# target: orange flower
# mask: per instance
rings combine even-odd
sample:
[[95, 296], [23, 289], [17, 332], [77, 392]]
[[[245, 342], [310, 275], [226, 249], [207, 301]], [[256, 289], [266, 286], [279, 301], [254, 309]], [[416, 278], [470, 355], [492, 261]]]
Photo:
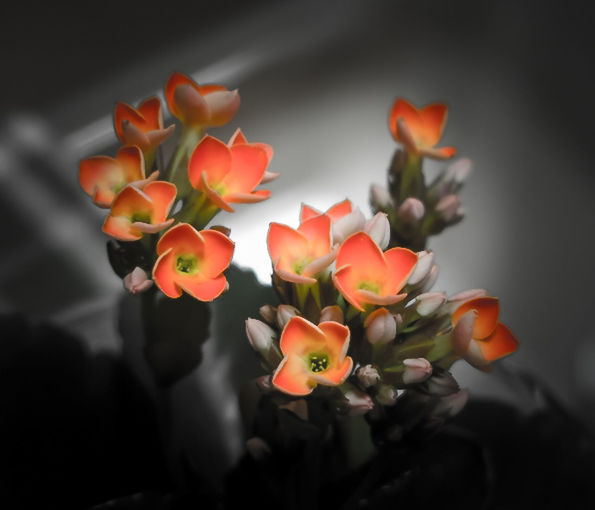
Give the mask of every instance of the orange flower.
[[296, 396], [309, 395], [318, 384], [333, 386], [343, 383], [350, 374], [353, 367], [353, 359], [346, 355], [349, 347], [350, 335], [349, 328], [336, 322], [323, 322], [317, 326], [301, 317], [297, 316], [289, 320], [282, 333], [280, 340], [280, 347], [284, 357], [274, 373], [272, 380], [273, 385], [282, 392]]
[[260, 183], [265, 173], [269, 160], [267, 150], [258, 144], [235, 143], [230, 146], [207, 134], [195, 148], [191, 156], [188, 167], [188, 174], [191, 185], [195, 188], [205, 193], [209, 200], [218, 207], [229, 212], [235, 211], [229, 203], [252, 203], [267, 199], [270, 195], [270, 190], [254, 190]]
[[175, 71], [168, 80], [165, 89], [165, 96], [170, 112], [188, 128], [201, 129], [211, 126], [221, 126], [229, 122], [239, 108], [240, 98], [237, 90], [230, 91], [220, 85], [206, 85], [200, 86], [188, 76]]
[[228, 286], [226, 278], [222, 273], [230, 264], [234, 249], [234, 244], [226, 235], [214, 230], [206, 230], [198, 231], [188, 223], [180, 223], [173, 227], [164, 234], [157, 244], [157, 252], [159, 256], [153, 268], [153, 278], [157, 285], [164, 294], [171, 298], [179, 298], [184, 291], [201, 301], [211, 301], [219, 296]]
[[156, 233], [168, 227], [175, 219], [166, 220], [177, 193], [175, 185], [162, 181], [156, 181], [148, 184], [141, 190], [132, 185], [128, 185], [116, 196], [109, 214], [104, 223], [103, 228], [104, 233], [123, 241], [134, 241], [142, 238], [143, 233]]
[[338, 251], [336, 263], [337, 269], [333, 277], [334, 284], [347, 301], [360, 311], [364, 311], [364, 304], [387, 306], [401, 301], [407, 294], [397, 294], [405, 285], [417, 262], [417, 255], [408, 249], [399, 247], [393, 248], [383, 253], [369, 235], [363, 232], [359, 232], [350, 236], [341, 246]]
[[409, 152], [438, 159], [447, 159], [453, 156], [456, 151], [453, 147], [433, 148], [441, 138], [447, 116], [447, 106], [442, 103], [434, 103], [418, 109], [406, 100], [400, 98], [395, 101], [389, 115], [389, 127], [395, 140], [404, 144]]
[[470, 363], [479, 368], [487, 367], [493, 361], [508, 355], [517, 350], [519, 342], [509, 329], [504, 325], [498, 322], [499, 310], [499, 302], [497, 298], [489, 296], [483, 296], [466, 301], [456, 309], [451, 318], [453, 326], [453, 348]]
[[300, 222], [303, 222], [311, 218], [322, 214], [326, 214], [331, 218], [331, 222], [334, 223], [348, 214], [352, 212], [352, 207], [351, 203], [347, 198], [345, 200], [337, 203], [332, 206], [324, 213], [321, 212], [314, 208], [302, 203], [300, 214]]
[[[231, 137], [227, 145], [230, 147], [234, 145], [243, 144], [248, 144], [248, 142], [240, 128], [238, 128]], [[252, 142], [251, 145], [258, 146], [264, 149], [267, 155], [268, 160], [267, 167], [274, 154], [273, 148], [268, 144], [260, 142]], [[271, 181], [275, 179], [279, 176], [279, 173], [265, 171], [262, 178], [260, 183], [266, 183]]]
[[285, 224], [271, 223], [268, 231], [267, 240], [268, 249], [273, 265], [275, 273], [284, 280], [295, 283], [312, 284], [317, 281], [313, 276], [321, 271], [331, 264], [336, 254], [331, 248], [331, 221], [328, 215], [319, 215], [305, 221], [295, 230]]
[[81, 186], [86, 193], [93, 197], [95, 204], [101, 207], [110, 207], [117, 193], [125, 186], [131, 183], [140, 188], [157, 177], [158, 172], [154, 172], [149, 178], [145, 180], [145, 171], [144, 158], [140, 149], [135, 146], [127, 146], [121, 148], [116, 155], [115, 159], [107, 156], [96, 156], [82, 160], [79, 165], [79, 181]]
[[158, 97], [153, 97], [146, 100], [136, 109], [122, 102], [117, 102], [114, 112], [114, 125], [115, 131], [120, 141], [126, 145], [137, 145], [144, 152], [148, 152], [153, 150], [172, 134], [175, 127], [173, 124], [164, 129], [163, 125], [163, 121], [161, 109], [161, 102]]

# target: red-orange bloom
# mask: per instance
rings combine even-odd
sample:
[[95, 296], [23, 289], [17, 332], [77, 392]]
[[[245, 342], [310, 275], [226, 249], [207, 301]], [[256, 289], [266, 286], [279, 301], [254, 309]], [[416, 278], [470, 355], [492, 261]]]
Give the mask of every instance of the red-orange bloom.
[[270, 190], [254, 190], [261, 182], [269, 162], [268, 152], [259, 144], [236, 143], [230, 146], [207, 134], [199, 143], [194, 150], [189, 161], [188, 170], [189, 181], [193, 187], [205, 193], [211, 202], [220, 208], [229, 212], [235, 211], [229, 203], [250, 203], [257, 202], [267, 199], [270, 195]]
[[153, 97], [146, 100], [136, 109], [127, 104], [120, 102], [117, 103], [114, 111], [114, 125], [115, 131], [120, 141], [126, 145], [137, 145], [144, 152], [148, 152], [154, 149], [172, 134], [175, 127], [173, 124], [164, 129], [161, 107], [161, 102], [158, 97]]
[[410, 152], [438, 159], [447, 159], [453, 156], [456, 151], [453, 147], [434, 148], [441, 138], [447, 116], [447, 106], [442, 103], [434, 103], [418, 109], [406, 100], [400, 98], [395, 101], [389, 115], [389, 127], [395, 140], [404, 144]]
[[364, 312], [364, 304], [387, 306], [401, 301], [407, 294], [397, 294], [406, 283], [417, 262], [417, 255], [408, 249], [399, 247], [393, 248], [383, 253], [378, 246], [369, 235], [363, 232], [357, 232], [349, 237], [340, 247], [337, 256], [336, 263], [337, 269], [333, 276], [333, 280], [336, 287], [350, 304], [359, 310]]
[[162, 181], [156, 181], [148, 184], [141, 190], [132, 185], [126, 186], [115, 198], [110, 212], [103, 225], [103, 232], [122, 241], [134, 241], [142, 238], [143, 233], [157, 233], [172, 224], [173, 218], [166, 220], [177, 193], [175, 185]]
[[179, 72], [174, 72], [168, 80], [165, 89], [165, 97], [171, 113], [189, 128], [203, 129], [210, 126], [221, 126], [229, 122], [236, 112], [240, 104], [240, 98], [237, 90], [230, 91], [222, 85], [199, 85], [189, 77]]
[[145, 180], [145, 171], [144, 158], [140, 149], [135, 146], [128, 146], [120, 148], [115, 159], [107, 156], [96, 156], [82, 160], [79, 165], [79, 182], [84, 191], [92, 197], [95, 204], [101, 207], [110, 207], [117, 193], [125, 186], [132, 183], [137, 187], [141, 188], [149, 182], [157, 177], [158, 172], [154, 172], [149, 178]]
[[[249, 143], [240, 128], [238, 128], [231, 137], [227, 145], [230, 147], [234, 145], [243, 144], [247, 144]], [[273, 148], [268, 144], [260, 142], [252, 142], [251, 145], [258, 146], [264, 149], [267, 155], [268, 160], [267, 167], [274, 154]], [[279, 176], [279, 173], [274, 172], [270, 172], [266, 170], [261, 180], [261, 184], [269, 182], [275, 179]]]
[[490, 362], [511, 354], [517, 350], [519, 342], [509, 329], [504, 325], [498, 322], [499, 310], [499, 302], [497, 298], [489, 296], [483, 296], [466, 301], [456, 309], [451, 318], [454, 327], [453, 344], [456, 351], [472, 364], [479, 367], [487, 366]]
[[226, 235], [214, 230], [203, 230], [199, 232], [187, 223], [180, 223], [173, 227], [164, 234], [157, 244], [157, 252], [159, 256], [153, 268], [153, 279], [164, 294], [171, 298], [179, 298], [184, 291], [201, 301], [211, 301], [219, 296], [228, 286], [226, 278], [222, 273], [229, 265], [233, 256], [234, 244]]
[[347, 198], [345, 200], [337, 203], [332, 206], [324, 213], [321, 212], [314, 208], [302, 203], [300, 214], [300, 222], [303, 222], [311, 218], [322, 214], [326, 214], [331, 218], [331, 222], [334, 223], [343, 217], [352, 212], [352, 207], [351, 203]]
[[273, 385], [282, 392], [296, 396], [309, 395], [318, 384], [333, 386], [343, 383], [350, 374], [353, 367], [353, 359], [346, 355], [349, 347], [350, 337], [349, 328], [339, 323], [330, 321], [321, 323], [317, 326], [301, 317], [295, 315], [286, 325], [281, 335], [280, 342], [280, 347], [284, 357], [278, 366], [272, 378]]
[[326, 215], [319, 215], [305, 221], [295, 230], [285, 224], [271, 223], [268, 231], [267, 240], [268, 249], [273, 265], [275, 273], [284, 280], [296, 283], [313, 284], [317, 280], [312, 277], [324, 269], [334, 261], [335, 253], [331, 249], [331, 224], [330, 217]]

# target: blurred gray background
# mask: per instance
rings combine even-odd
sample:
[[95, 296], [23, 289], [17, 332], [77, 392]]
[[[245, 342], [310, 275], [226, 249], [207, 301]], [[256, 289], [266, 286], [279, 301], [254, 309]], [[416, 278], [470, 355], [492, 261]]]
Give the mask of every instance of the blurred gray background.
[[[0, 265], [0, 312], [18, 310], [35, 319], [50, 319], [78, 333], [93, 352], [122, 352], [122, 342], [116, 330], [116, 307], [122, 284], [108, 266], [101, 226], [103, 215], [80, 190], [77, 179], [78, 160], [97, 154], [115, 155], [117, 146], [110, 115], [116, 100], [132, 104], [159, 92], [174, 69], [189, 74], [200, 82], [221, 82], [240, 91], [243, 105], [230, 125], [211, 132], [226, 139], [239, 125], [250, 140], [270, 143], [276, 151], [270, 169], [282, 173], [270, 186], [272, 198], [265, 203], [238, 207], [236, 215], [222, 214], [216, 222], [228, 225], [237, 244], [235, 263], [254, 270], [263, 283], [271, 272], [265, 241], [269, 221], [297, 224], [300, 201], [324, 209], [347, 196], [366, 213], [369, 183], [383, 183], [395, 146], [387, 127], [387, 113], [395, 97], [402, 95], [418, 106], [444, 100], [451, 107], [443, 142], [474, 161], [474, 170], [462, 195], [467, 218], [429, 243], [442, 272], [435, 289], [453, 293], [466, 288], [485, 288], [501, 299], [501, 321], [509, 325], [521, 341], [520, 350], [504, 364], [532, 372], [587, 424], [595, 428], [595, 336], [593, 328], [595, 185], [592, 154], [593, 118], [593, 10], [578, 2], [388, 1], [224, 1], [216, 2], [139, 2], [66, 5], [22, 3], [6, 8], [0, 48], [3, 67], [0, 138], [0, 215], [3, 219]], [[532, 403], [499, 373], [488, 375], [457, 365], [457, 378], [474, 393]], [[232, 286], [225, 314], [240, 313], [234, 302], [243, 298]], [[237, 317], [232, 342], [243, 343], [243, 317]], [[442, 166], [427, 164], [430, 177]]]

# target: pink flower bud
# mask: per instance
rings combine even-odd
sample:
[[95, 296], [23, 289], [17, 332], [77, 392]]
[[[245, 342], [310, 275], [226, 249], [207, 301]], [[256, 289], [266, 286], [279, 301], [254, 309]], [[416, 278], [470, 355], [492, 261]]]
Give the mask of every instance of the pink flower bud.
[[420, 288], [423, 292], [424, 291], [431, 289], [435, 283], [438, 277], [439, 272], [439, 268], [437, 265], [433, 265], [429, 273], [421, 283]]
[[397, 211], [397, 218], [404, 223], [414, 225], [418, 223], [423, 217], [425, 213], [425, 208], [423, 203], [418, 199], [413, 197], [409, 197], [400, 205]]
[[344, 395], [348, 402], [349, 408], [348, 414], [351, 416], [360, 416], [365, 414], [370, 411], [374, 407], [374, 403], [369, 395], [359, 390], [355, 389], [347, 391]]
[[388, 247], [390, 240], [390, 236], [391, 232], [387, 214], [379, 212], [369, 221], [365, 224], [364, 230], [376, 243], [383, 251]]
[[332, 229], [332, 244], [339, 244], [352, 234], [364, 229], [365, 222], [365, 218], [362, 212], [357, 208], [350, 213], [342, 217], [332, 224], [331, 231]]
[[386, 406], [393, 406], [396, 402], [399, 394], [396, 389], [386, 384], [382, 384], [379, 388], [376, 398], [379, 403]]
[[433, 266], [434, 260], [434, 253], [427, 251], [418, 252], [418, 260], [416, 265], [408, 280], [408, 285], [415, 285], [419, 284], [422, 280], [428, 276]]
[[453, 194], [448, 195], [440, 199], [435, 208], [435, 210], [444, 221], [448, 223], [452, 221], [456, 218], [460, 205], [460, 200], [458, 196]]
[[446, 295], [442, 292], [432, 292], [430, 293], [426, 293], [420, 294], [417, 298], [416, 310], [419, 315], [423, 317], [428, 316], [432, 314], [438, 310], [446, 300]]
[[299, 310], [291, 305], [282, 304], [277, 307], [277, 312], [276, 317], [279, 328], [283, 329], [289, 320], [293, 317], [299, 314]]
[[392, 198], [388, 190], [384, 187], [376, 184], [372, 184], [370, 188], [370, 201], [374, 207], [375, 206], [380, 209], [388, 209], [392, 207]]
[[336, 305], [328, 306], [322, 309], [319, 322], [326, 322], [330, 321], [337, 322], [343, 325], [344, 321], [344, 316], [342, 311], [340, 307]]
[[382, 345], [392, 341], [396, 337], [397, 331], [397, 322], [396, 317], [385, 308], [379, 308], [369, 315], [364, 322], [364, 326], [366, 329], [366, 336], [370, 343]]
[[276, 334], [274, 330], [262, 321], [255, 319], [249, 318], [245, 321], [246, 325], [246, 333], [250, 343], [254, 350], [266, 357], [273, 346], [273, 339], [276, 338]]
[[432, 373], [432, 366], [430, 362], [424, 358], [412, 358], [403, 360], [403, 364], [406, 367], [402, 375], [403, 381], [406, 385], [421, 383], [429, 378]]
[[147, 273], [139, 267], [135, 267], [133, 271], [124, 277], [123, 282], [125, 288], [132, 294], [139, 294], [149, 289], [153, 284], [153, 280], [148, 278]]
[[364, 366], [359, 368], [356, 373], [359, 380], [363, 387], [366, 388], [373, 386], [380, 381], [380, 376], [377, 369], [368, 364]]
[[276, 317], [276, 308], [271, 305], [264, 305], [259, 308], [259, 312], [261, 316], [266, 322], [270, 324], [274, 324]]

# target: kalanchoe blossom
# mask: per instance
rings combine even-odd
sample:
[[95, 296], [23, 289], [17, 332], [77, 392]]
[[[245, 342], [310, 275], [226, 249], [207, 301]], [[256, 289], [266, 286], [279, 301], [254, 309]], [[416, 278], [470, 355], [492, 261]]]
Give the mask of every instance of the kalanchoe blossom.
[[94, 203], [101, 207], [110, 207], [117, 193], [128, 184], [134, 184], [137, 188], [141, 188], [149, 182], [158, 177], [158, 171], [154, 172], [147, 180], [145, 176], [145, 167], [143, 154], [137, 146], [127, 146], [121, 148], [114, 158], [106, 156], [96, 156], [82, 160], [79, 166], [79, 182], [84, 191], [93, 198]]
[[[231, 137], [228, 143], [228, 147], [232, 147], [234, 145], [243, 144], [247, 144], [249, 143], [240, 128], [238, 128]], [[269, 164], [274, 154], [273, 148], [268, 144], [260, 142], [251, 142], [250, 145], [258, 146], [264, 149], [267, 156], [268, 162]], [[274, 172], [270, 172], [267, 170], [263, 175], [260, 183], [263, 184], [271, 181], [277, 178], [281, 174]]]
[[219, 85], [199, 85], [189, 77], [179, 72], [174, 72], [168, 80], [165, 89], [165, 98], [170, 111], [177, 118], [189, 129], [204, 129], [210, 126], [222, 126], [232, 119], [240, 105], [240, 98], [237, 90], [229, 91], [226, 87]]
[[303, 203], [301, 204], [300, 217], [300, 224], [314, 217], [324, 214], [328, 215], [330, 218], [332, 223], [336, 222], [353, 211], [351, 203], [348, 199], [346, 199], [333, 205], [324, 213], [314, 208]]
[[346, 354], [349, 347], [350, 335], [349, 328], [341, 324], [333, 322], [323, 322], [317, 326], [303, 318], [296, 316], [289, 320], [282, 333], [280, 340], [280, 347], [284, 357], [274, 373], [272, 381], [274, 386], [282, 392], [296, 396], [309, 395], [318, 384], [333, 386], [343, 383], [350, 374], [353, 367], [353, 360]]
[[268, 249], [275, 273], [283, 280], [295, 283], [312, 284], [316, 282], [314, 276], [321, 272], [333, 262], [336, 252], [331, 249], [330, 217], [324, 214], [306, 220], [295, 230], [285, 224], [271, 223], [268, 231], [267, 240]]
[[145, 153], [153, 150], [170, 136], [173, 132], [175, 127], [173, 124], [164, 129], [161, 107], [161, 102], [158, 97], [153, 97], [146, 100], [136, 109], [127, 104], [120, 102], [117, 103], [114, 111], [114, 127], [116, 134], [123, 145], [136, 145]]
[[207, 135], [201, 140], [192, 153], [188, 167], [188, 175], [191, 185], [195, 188], [205, 193], [209, 200], [218, 207], [229, 212], [234, 211], [230, 203], [249, 203], [258, 202], [269, 198], [271, 192], [267, 190], [255, 190], [262, 180], [269, 162], [269, 156], [262, 144], [251, 144], [237, 143], [230, 146], [211, 136]]
[[417, 255], [408, 249], [397, 247], [383, 253], [369, 235], [363, 232], [359, 232], [349, 237], [341, 246], [337, 254], [336, 265], [337, 269], [333, 276], [333, 280], [336, 287], [351, 305], [363, 312], [366, 304], [385, 306], [394, 304], [402, 300], [406, 294], [397, 294], [406, 283], [417, 262]]
[[418, 109], [406, 100], [398, 98], [392, 106], [389, 116], [389, 127], [395, 140], [404, 144], [407, 150], [411, 153], [438, 159], [447, 159], [453, 156], [456, 151], [453, 147], [434, 148], [441, 138], [447, 116], [447, 107], [442, 103], [434, 103]]
[[452, 336], [453, 348], [471, 364], [478, 368], [487, 368], [491, 362], [510, 354], [518, 349], [518, 341], [509, 329], [504, 325], [498, 322], [499, 308], [498, 298], [484, 296], [472, 299], [461, 304], [452, 315], [453, 332]]
[[180, 223], [168, 230], [159, 241], [157, 245], [157, 252], [158, 258], [153, 269], [153, 278], [157, 285], [164, 294], [172, 298], [179, 298], [184, 291], [201, 301], [211, 301], [219, 296], [228, 286], [226, 279], [222, 273], [230, 264], [234, 249], [234, 243], [227, 237], [219, 232], [212, 230], [203, 230], [199, 232], [188, 223]]
[[162, 181], [156, 181], [148, 184], [141, 190], [132, 185], [126, 186], [116, 197], [112, 205], [110, 212], [103, 225], [103, 232], [117, 239], [124, 241], [133, 241], [141, 239], [144, 233], [156, 233], [165, 229], [173, 222], [173, 218], [167, 219], [168, 215], [177, 193], [175, 185]]
[[139, 267], [135, 267], [134, 270], [123, 278], [123, 282], [125, 289], [133, 295], [142, 293], [149, 289], [153, 285], [153, 281], [147, 277], [147, 273]]

